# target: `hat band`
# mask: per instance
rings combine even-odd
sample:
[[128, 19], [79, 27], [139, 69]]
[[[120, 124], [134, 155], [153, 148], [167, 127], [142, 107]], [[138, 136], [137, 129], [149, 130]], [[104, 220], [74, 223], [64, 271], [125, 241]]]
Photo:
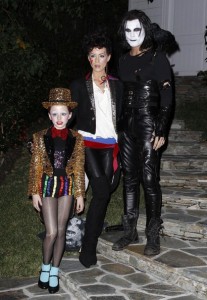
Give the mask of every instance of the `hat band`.
[[48, 103], [53, 102], [59, 102], [63, 103], [70, 102], [70, 100], [63, 100], [53, 99], [55, 100], [51, 99], [48, 101]]

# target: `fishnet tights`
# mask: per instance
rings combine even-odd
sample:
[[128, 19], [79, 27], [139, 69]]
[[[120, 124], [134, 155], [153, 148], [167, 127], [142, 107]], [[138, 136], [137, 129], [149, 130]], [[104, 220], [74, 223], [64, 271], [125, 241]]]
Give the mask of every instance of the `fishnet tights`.
[[47, 265], [52, 261], [52, 266], [59, 267], [64, 250], [65, 244], [65, 236], [67, 223], [69, 216], [70, 211], [72, 202], [72, 196], [64, 196], [59, 198], [55, 198], [49, 197], [43, 198], [42, 205], [42, 212], [45, 226], [46, 234], [43, 243], [43, 263]]

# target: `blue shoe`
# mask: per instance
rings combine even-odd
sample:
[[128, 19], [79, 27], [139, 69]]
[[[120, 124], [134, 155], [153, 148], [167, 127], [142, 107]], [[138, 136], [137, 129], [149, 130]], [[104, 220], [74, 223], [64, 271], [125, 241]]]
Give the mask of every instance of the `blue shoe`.
[[42, 267], [40, 272], [40, 276], [38, 282], [38, 286], [42, 289], [48, 289], [49, 285], [49, 277], [50, 269], [50, 265], [51, 264], [47, 265], [42, 264]]
[[59, 275], [58, 277], [59, 268], [55, 267], [51, 267], [49, 278], [49, 285], [48, 289], [49, 293], [53, 294], [59, 291]]

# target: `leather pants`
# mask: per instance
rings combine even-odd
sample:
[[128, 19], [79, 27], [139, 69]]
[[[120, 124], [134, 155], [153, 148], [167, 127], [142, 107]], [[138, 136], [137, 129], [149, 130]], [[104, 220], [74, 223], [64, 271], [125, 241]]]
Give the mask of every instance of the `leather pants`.
[[105, 217], [110, 197], [111, 191], [111, 183], [113, 175], [113, 149], [98, 149], [86, 148], [86, 157], [85, 168], [92, 190], [92, 198], [87, 212], [85, 228], [85, 233], [83, 239], [81, 254], [80, 256], [82, 264], [88, 267], [91, 265], [96, 264], [97, 259], [96, 256], [96, 248], [99, 237], [102, 231]]
[[147, 217], [146, 226], [148, 226], [151, 218], [160, 218], [161, 212], [161, 191], [159, 181], [160, 154], [158, 149], [156, 152], [153, 148], [153, 142], [150, 142], [155, 125], [155, 116], [146, 108], [142, 109], [128, 109], [125, 111], [124, 122], [124, 131], [119, 136], [119, 143], [124, 179], [124, 208], [125, 214], [134, 217], [139, 210], [140, 184], [142, 184], [144, 192], [146, 208], [146, 213]]

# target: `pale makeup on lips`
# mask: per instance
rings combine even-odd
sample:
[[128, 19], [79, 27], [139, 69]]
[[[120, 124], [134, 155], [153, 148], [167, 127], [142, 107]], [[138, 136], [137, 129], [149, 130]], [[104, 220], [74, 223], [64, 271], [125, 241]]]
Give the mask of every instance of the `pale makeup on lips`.
[[72, 114], [73, 113], [69, 113], [68, 107], [64, 105], [53, 105], [52, 107], [51, 105], [50, 111], [48, 114], [50, 119], [52, 122], [55, 128], [59, 130], [66, 128], [67, 123], [70, 118], [71, 118]]
[[143, 27], [139, 21], [138, 19], [134, 19], [136, 20], [127, 21], [125, 27], [125, 34], [127, 43], [132, 47], [132, 48], [141, 46], [142, 42], [143, 43], [145, 36], [145, 32]]

